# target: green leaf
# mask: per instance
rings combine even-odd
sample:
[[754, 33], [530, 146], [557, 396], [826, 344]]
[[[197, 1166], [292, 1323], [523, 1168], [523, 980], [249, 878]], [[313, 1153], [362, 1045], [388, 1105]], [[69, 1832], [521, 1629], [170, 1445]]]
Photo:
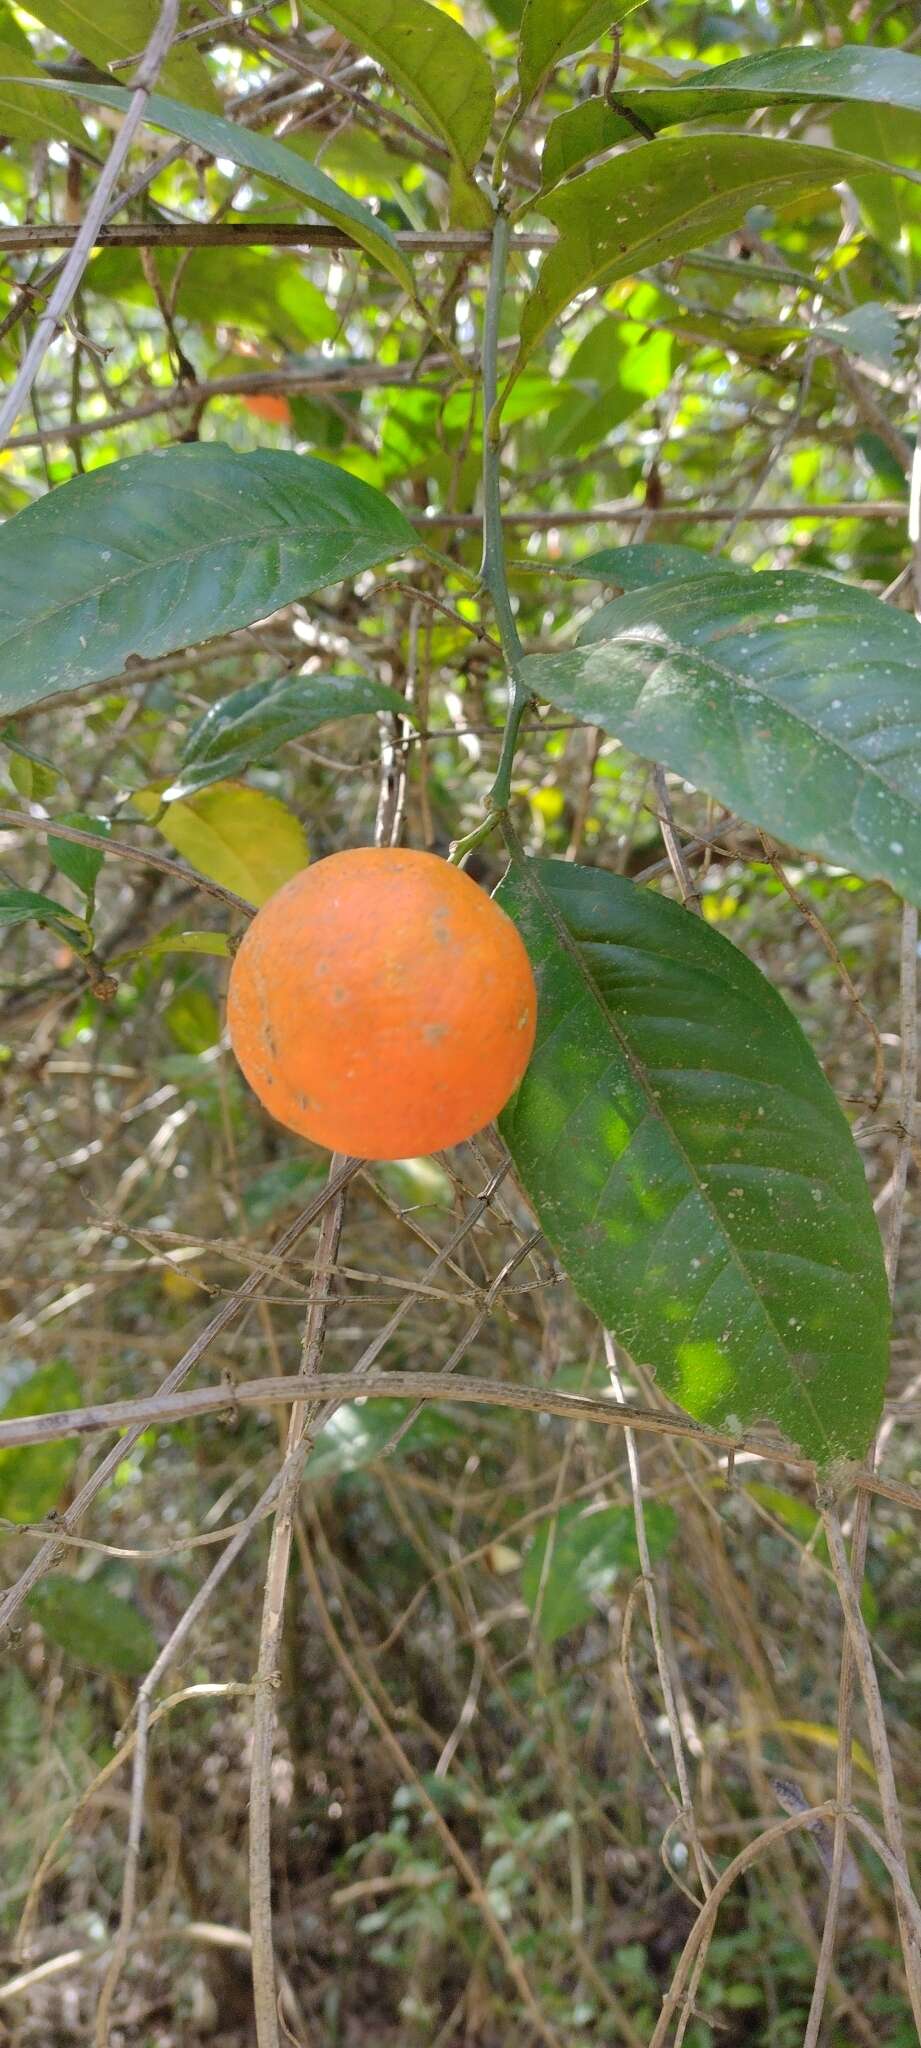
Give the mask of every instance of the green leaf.
[[212, 996], [202, 984], [193, 980], [182, 983], [163, 1013], [163, 1019], [172, 1037], [185, 1053], [198, 1056], [219, 1043], [221, 1032], [218, 1011]]
[[685, 580], [690, 576], [732, 571], [733, 564], [680, 543], [651, 543], [636, 543], [600, 550], [577, 559], [568, 570], [570, 575], [592, 577], [627, 591], [672, 580]]
[[[539, 1614], [539, 1633], [550, 1645], [592, 1617], [598, 1597], [609, 1591], [621, 1570], [637, 1574], [641, 1568], [632, 1509], [609, 1507], [589, 1513], [574, 1503], [538, 1525], [521, 1571], [521, 1594], [531, 1612]], [[665, 1554], [677, 1534], [677, 1518], [672, 1507], [652, 1502], [645, 1507], [646, 1532], [653, 1561]], [[551, 1547], [549, 1563], [544, 1567], [549, 1543]]]
[[[302, 825], [283, 803], [261, 791], [233, 782], [220, 782], [181, 801], [168, 804], [163, 816], [154, 818], [159, 832], [197, 871], [259, 906], [308, 863], [309, 852]], [[143, 803], [145, 792], [138, 792], [132, 800]]]
[[[28, 11], [69, 45], [103, 69], [124, 59], [140, 58], [157, 23], [160, 10], [159, 0], [106, 0], [103, 7], [94, 0], [38, 0]], [[179, 97], [199, 107], [214, 108], [221, 104], [202, 57], [191, 44], [178, 44], [168, 55], [161, 73], [162, 82]], [[193, 10], [184, 10], [186, 27], [196, 19]]]
[[[105, 856], [103, 851], [96, 852], [86, 846], [52, 836], [48, 839], [48, 852], [54, 866], [81, 890], [91, 906], [94, 899], [96, 882], [104, 863]], [[75, 812], [63, 815], [57, 822], [94, 835], [103, 840], [111, 833], [111, 821], [104, 817]]]
[[344, 6], [323, 0], [312, 10], [376, 60], [444, 142], [463, 168], [470, 171], [482, 154], [491, 126], [494, 103], [492, 72], [487, 57], [462, 26], [427, 0], [365, 0]]
[[774, 989], [725, 938], [672, 902], [613, 875], [561, 863], [529, 861], [508, 871], [497, 899], [520, 927], [538, 980], [537, 1046], [523, 1082], [499, 1121], [523, 1185], [577, 1290], [637, 1359], [653, 1367], [667, 1395], [700, 1421], [733, 1430], [768, 1421], [823, 1466], [841, 1456], [862, 1457], [878, 1420], [888, 1363], [888, 1297], [879, 1237], [861, 1162], [844, 1117], [795, 1019]]
[[[244, 334], [267, 336], [293, 353], [336, 336], [340, 318], [319, 287], [304, 275], [300, 259], [270, 247], [235, 248], [229, 263], [226, 249], [158, 249], [151, 257], [167, 298], [176, 285], [176, 319], [198, 325], [211, 337], [217, 323], [232, 325]], [[105, 248], [95, 254], [86, 274], [86, 288], [102, 299], [130, 305], [156, 306], [156, 300], [136, 250]], [[324, 358], [315, 357], [318, 368]]]
[[144, 1674], [156, 1659], [158, 1646], [151, 1627], [135, 1606], [111, 1593], [99, 1579], [81, 1581], [61, 1573], [51, 1573], [28, 1594], [26, 1604], [48, 1638], [74, 1659], [94, 1670], [128, 1676]]
[[[611, 104], [597, 97], [560, 115], [549, 130], [541, 167], [544, 184], [550, 186], [584, 160], [632, 136], [638, 121], [654, 132], [678, 123], [729, 116], [741, 117], [760, 108], [820, 102], [851, 102], [921, 111], [921, 58], [896, 49], [843, 46], [832, 51], [800, 46], [780, 49], [692, 72], [668, 85], [634, 86], [615, 92]], [[881, 137], [885, 155], [885, 129]]]
[[[746, 1482], [744, 1492], [764, 1507], [805, 1546], [809, 1546], [818, 1563], [831, 1570], [827, 1540], [822, 1529], [820, 1515], [808, 1503], [768, 1484], [756, 1481]], [[860, 1595], [861, 1610], [868, 1625], [874, 1627], [878, 1619], [878, 1602], [874, 1591], [868, 1580], [864, 1579]]]
[[[222, 158], [306, 196], [315, 212], [350, 236], [366, 253], [410, 291], [413, 287], [412, 272], [389, 227], [308, 160], [283, 144], [174, 99], [154, 93], [146, 104], [145, 122], [178, 136], [216, 158]], [[82, 82], [65, 89], [77, 92], [81, 99], [125, 111], [131, 97], [123, 88], [89, 85]]]
[[[12, 709], [121, 672], [129, 656], [157, 656], [261, 619], [283, 605], [414, 546], [413, 533], [402, 513], [371, 486], [318, 459], [273, 449], [241, 454], [215, 443], [171, 446], [105, 466], [62, 485], [2, 524], [0, 536], [0, 709]], [[54, 562], [53, 578], [35, 576], [37, 559]]]
[[29, 143], [68, 140], [83, 148], [89, 147], [87, 133], [76, 111], [63, 99], [56, 108], [41, 89], [36, 90], [23, 81], [35, 79], [42, 86], [43, 74], [34, 61], [28, 39], [0, 0], [0, 71], [16, 75], [17, 82], [12, 85], [9, 78], [0, 78], [0, 132]]
[[230, 946], [226, 934], [217, 931], [197, 930], [165, 933], [128, 953], [117, 956], [110, 964], [114, 967], [127, 959], [144, 958], [157, 958], [167, 954], [200, 955], [225, 958], [229, 956]]
[[755, 136], [716, 133], [648, 142], [592, 169], [533, 202], [560, 230], [560, 242], [547, 254], [523, 313], [521, 342], [513, 377], [561, 312], [578, 294], [713, 241], [744, 221], [750, 207], [780, 204], [792, 197], [827, 190], [840, 180], [852, 181], [879, 166], [849, 153]]
[[60, 773], [55, 766], [25, 748], [19, 749], [9, 740], [10, 750], [9, 777], [17, 793], [28, 802], [42, 802], [54, 792], [60, 779]]
[[[339, 1408], [319, 1434], [305, 1470], [308, 1482], [325, 1480], [355, 1471], [378, 1460], [384, 1452], [394, 1434], [412, 1412], [413, 1404], [410, 1400], [382, 1398], [360, 1403], [348, 1403]], [[425, 1407], [399, 1444], [400, 1455], [423, 1449], [438, 1449], [462, 1436], [462, 1427], [449, 1416], [431, 1407]]]
[[323, 1186], [327, 1170], [313, 1157], [294, 1157], [278, 1161], [246, 1186], [242, 1196], [244, 1210], [251, 1223], [258, 1228], [269, 1221], [282, 1209], [311, 1196]]
[[177, 778], [164, 793], [164, 800], [172, 801], [223, 777], [239, 775], [246, 766], [269, 759], [283, 744], [329, 721], [382, 711], [407, 716], [406, 702], [397, 692], [363, 675], [338, 676], [318, 673], [251, 685], [229, 694], [212, 705], [190, 733], [184, 746]]
[[580, 647], [557, 657], [531, 657], [522, 665], [530, 689], [614, 734], [640, 755], [659, 760], [776, 837], [872, 880], [880, 877], [913, 902], [921, 901], [921, 624], [869, 593], [808, 572], [732, 572], [661, 583], [616, 599], [595, 615]]
[[69, 941], [76, 935], [88, 942], [91, 937], [90, 929], [85, 919], [44, 894], [16, 888], [0, 889], [0, 928], [9, 928], [32, 919], [62, 933]]
[[542, 437], [547, 462], [554, 456], [594, 452], [623, 421], [667, 389], [673, 374], [674, 345], [671, 335], [646, 328], [641, 317], [628, 320], [612, 317], [597, 321], [574, 352], [567, 369], [564, 390]]
[[519, 78], [522, 101], [529, 101], [552, 69], [565, 57], [585, 48], [635, 10], [641, 0], [526, 0], [521, 20], [519, 51]]
[[[19, 1523], [39, 1521], [57, 1505], [80, 1449], [75, 1440], [59, 1439], [52, 1442], [0, 1451], [0, 1517]], [[47, 1414], [80, 1406], [81, 1386], [72, 1367], [62, 1360], [34, 1372], [27, 1381], [19, 1385], [0, 1412], [0, 1421]]]

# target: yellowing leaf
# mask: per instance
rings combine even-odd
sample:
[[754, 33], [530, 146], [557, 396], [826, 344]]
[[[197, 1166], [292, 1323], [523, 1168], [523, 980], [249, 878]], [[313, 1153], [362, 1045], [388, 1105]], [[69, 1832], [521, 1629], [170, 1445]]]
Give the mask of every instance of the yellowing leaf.
[[[810, 1742], [827, 1749], [837, 1751], [838, 1745], [838, 1734], [836, 1728], [797, 1719], [779, 1719], [759, 1723], [757, 1732], [785, 1732], [803, 1741]], [[857, 1767], [875, 1783], [876, 1779], [874, 1767], [871, 1759], [857, 1739], [852, 1741], [852, 1758]], [[737, 1728], [729, 1731], [726, 1740], [739, 1741], [747, 1731]]]
[[169, 804], [156, 826], [165, 838], [199, 872], [260, 906], [308, 862], [310, 854], [301, 824], [283, 803], [263, 792], [229, 781], [215, 784], [191, 797]]

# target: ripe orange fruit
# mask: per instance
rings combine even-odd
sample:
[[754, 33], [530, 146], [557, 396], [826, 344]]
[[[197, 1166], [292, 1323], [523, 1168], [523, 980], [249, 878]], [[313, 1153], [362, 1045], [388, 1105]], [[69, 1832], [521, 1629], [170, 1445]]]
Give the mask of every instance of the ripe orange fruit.
[[254, 416], [273, 423], [290, 424], [292, 416], [289, 402], [284, 396], [269, 394], [243, 395], [243, 404]]
[[469, 1137], [498, 1114], [524, 1074], [536, 1032], [536, 988], [525, 947], [511, 919], [464, 873], [432, 854], [396, 849], [353, 849], [330, 856], [294, 876], [258, 911], [233, 961], [228, 994], [228, 1021], [234, 1054], [258, 1098], [280, 1123], [331, 1150], [376, 1159], [406, 1158], [449, 1147]]

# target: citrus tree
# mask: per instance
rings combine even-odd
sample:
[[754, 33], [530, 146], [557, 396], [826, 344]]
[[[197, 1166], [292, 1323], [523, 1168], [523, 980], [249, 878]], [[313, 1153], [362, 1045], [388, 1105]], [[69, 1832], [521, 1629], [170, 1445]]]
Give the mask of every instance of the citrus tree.
[[[105, 10], [0, 4], [0, 251], [4, 252], [0, 564], [4, 989], [11, 1334], [0, 1424], [0, 1502], [12, 1564], [0, 1614], [20, 1653], [3, 1705], [48, 1809], [24, 1802], [13, 1842], [11, 2039], [49, 2038], [48, 1985], [75, 1974], [91, 2040], [172, 2041], [213, 1993], [186, 1951], [234, 1948], [253, 1975], [234, 2042], [316, 2038], [295, 1905], [281, 1903], [290, 1846], [301, 1882], [364, 1857], [352, 1888], [368, 1965], [397, 1981], [363, 1996], [327, 1957], [319, 2040], [357, 2039], [370, 2010], [418, 2041], [708, 2040], [707, 2020], [758, 2007], [765, 2041], [818, 2040], [828, 1997], [863, 2039], [913, 2040], [921, 2021], [921, 1921], [897, 1782], [903, 1708], [877, 1676], [871, 1502], [886, 1546], [912, 1569], [912, 1457], [886, 1389], [911, 1413], [914, 1268], [896, 1294], [912, 1159], [921, 852], [921, 472], [913, 462], [921, 37], [910, 6], [529, 0], [465, 9], [411, 0], [316, 8], [127, 0]], [[187, 1757], [226, 1747], [247, 1781], [234, 1911], [175, 1882], [203, 1829], [157, 1841], [159, 1719], [195, 1699], [206, 1719]], [[288, 1722], [332, 1668], [388, 1787], [336, 1835], [357, 1753], [313, 1730], [282, 1799]], [[792, 1871], [796, 1902], [782, 2011], [758, 1972], [762, 1869]], [[450, 1659], [473, 1655], [459, 1698], [385, 1666], [416, 1610], [424, 1663], [448, 1654], [426, 1602], [444, 1578]], [[79, 1861], [109, 1787], [129, 1785], [92, 1912]], [[823, 1600], [821, 1676], [801, 1668], [791, 1546]], [[880, 1899], [874, 1960], [855, 1976], [836, 1938], [858, 1892]], [[593, 1786], [587, 1754], [616, 1645], [623, 1726]], [[654, 1947], [637, 1903], [679, 1900], [678, 1940]], [[64, 1797], [38, 1703], [42, 1674], [70, 1773]], [[489, 1475], [476, 1542], [456, 1521], [479, 1466]], [[132, 2015], [166, 1971], [168, 2025]], [[741, 1740], [740, 1778], [716, 1791], [713, 1762]], [[671, 1623], [697, 1574], [709, 1619]], [[607, 1773], [626, 1741], [634, 1789], [613, 1797]], [[51, 1872], [64, 1884], [65, 1941], [50, 1931]], [[611, 1885], [627, 1932], [605, 1925]]]

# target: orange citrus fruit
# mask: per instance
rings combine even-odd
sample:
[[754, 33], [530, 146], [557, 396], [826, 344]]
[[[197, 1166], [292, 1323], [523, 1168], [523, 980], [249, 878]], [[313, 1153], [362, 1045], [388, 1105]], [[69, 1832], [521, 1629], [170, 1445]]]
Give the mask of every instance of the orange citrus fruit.
[[235, 1056], [257, 1097], [280, 1123], [331, 1150], [378, 1160], [425, 1155], [468, 1139], [499, 1113], [524, 1073], [534, 1044], [537, 996], [528, 955], [514, 923], [467, 875], [433, 854], [397, 849], [353, 849], [330, 856], [297, 874], [258, 911], [233, 961], [228, 994], [228, 1023]]

